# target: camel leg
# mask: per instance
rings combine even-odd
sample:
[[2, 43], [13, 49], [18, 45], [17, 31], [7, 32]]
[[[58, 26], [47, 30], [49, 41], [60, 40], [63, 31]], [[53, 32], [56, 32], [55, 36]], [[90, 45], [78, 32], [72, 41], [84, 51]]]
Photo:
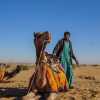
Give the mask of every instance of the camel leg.
[[[32, 77], [30, 79], [28, 87], [28, 93], [32, 91], [34, 92], [35, 88], [34, 79], [35, 81], [35, 73], [33, 73]], [[33, 86], [33, 84], [34, 84], [34, 85]]]

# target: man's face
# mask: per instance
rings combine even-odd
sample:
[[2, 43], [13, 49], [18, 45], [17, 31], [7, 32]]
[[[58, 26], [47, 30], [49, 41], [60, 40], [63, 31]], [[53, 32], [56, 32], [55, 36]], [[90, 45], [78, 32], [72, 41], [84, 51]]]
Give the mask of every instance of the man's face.
[[64, 39], [67, 40], [69, 40], [70, 37], [69, 34], [65, 34], [67, 35], [64, 35]]

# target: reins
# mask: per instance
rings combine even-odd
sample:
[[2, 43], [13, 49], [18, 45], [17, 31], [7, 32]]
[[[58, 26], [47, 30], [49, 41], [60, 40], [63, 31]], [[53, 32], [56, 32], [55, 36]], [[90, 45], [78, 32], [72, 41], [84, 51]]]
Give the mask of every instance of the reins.
[[34, 75], [30, 84], [27, 94], [29, 93], [32, 87], [32, 86], [34, 79], [34, 78], [36, 75], [37, 70], [40, 62], [43, 51], [45, 42], [47, 41], [45, 40], [44, 39], [43, 44], [42, 49], [41, 49], [39, 58], [35, 69]]

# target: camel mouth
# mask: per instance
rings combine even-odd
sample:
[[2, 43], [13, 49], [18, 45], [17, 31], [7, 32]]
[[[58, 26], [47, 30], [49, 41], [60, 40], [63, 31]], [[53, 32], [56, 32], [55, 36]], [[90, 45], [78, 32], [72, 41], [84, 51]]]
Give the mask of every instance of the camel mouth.
[[51, 34], [49, 33], [46, 39], [46, 42], [49, 43], [51, 42]]
[[45, 41], [46, 43], [50, 43], [52, 41], [50, 39], [46, 39]]

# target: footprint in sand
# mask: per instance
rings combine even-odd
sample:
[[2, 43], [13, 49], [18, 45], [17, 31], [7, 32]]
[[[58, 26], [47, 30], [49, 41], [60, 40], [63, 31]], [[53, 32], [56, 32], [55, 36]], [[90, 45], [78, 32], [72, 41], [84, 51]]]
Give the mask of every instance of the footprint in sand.
[[80, 79], [84, 79], [91, 80], [96, 80], [94, 76], [79, 76]]

